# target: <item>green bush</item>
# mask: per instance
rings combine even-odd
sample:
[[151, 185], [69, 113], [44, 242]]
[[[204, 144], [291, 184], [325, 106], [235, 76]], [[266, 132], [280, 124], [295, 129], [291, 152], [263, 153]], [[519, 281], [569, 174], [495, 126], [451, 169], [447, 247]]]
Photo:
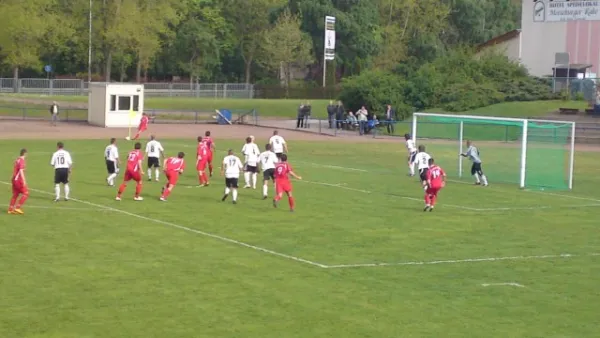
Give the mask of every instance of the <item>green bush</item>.
[[447, 90], [443, 92], [440, 98], [440, 102], [445, 110], [452, 112], [458, 112], [465, 111], [494, 104], [499, 103], [504, 101], [504, 95], [494, 87], [491, 83], [483, 84], [478, 84], [474, 82], [469, 82], [450, 86]]

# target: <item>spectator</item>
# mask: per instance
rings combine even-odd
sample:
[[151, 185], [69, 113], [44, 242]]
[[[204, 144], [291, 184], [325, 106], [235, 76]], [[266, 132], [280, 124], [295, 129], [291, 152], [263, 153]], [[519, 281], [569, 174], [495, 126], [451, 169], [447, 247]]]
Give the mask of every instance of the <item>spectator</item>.
[[348, 115], [346, 121], [347, 121], [348, 129], [350, 129], [354, 130], [358, 124], [357, 118], [356, 117], [353, 113], [352, 111], [348, 111]]
[[379, 121], [376, 115], [374, 113], [372, 117], [369, 121], [368, 119], [368, 132], [372, 131], [374, 129], [379, 125]]
[[297, 124], [296, 128], [299, 128], [304, 127], [304, 115], [305, 107], [304, 103], [301, 103], [297, 111]]
[[312, 107], [310, 103], [308, 101], [304, 107], [305, 110], [304, 115], [304, 128], [308, 128], [310, 127], [309, 124], [310, 118], [312, 114]]
[[335, 120], [336, 116], [337, 108], [333, 103], [333, 101], [330, 101], [328, 106], [327, 107], [327, 113], [329, 124], [329, 129], [335, 128], [336, 124], [335, 125]]
[[356, 117], [358, 121], [359, 127], [359, 134], [363, 136], [367, 128], [368, 114], [368, 112], [365, 106], [362, 106], [356, 113]]
[[59, 118], [58, 119], [59, 113], [59, 106], [58, 106], [56, 101], [54, 101], [52, 105], [50, 107], [51, 120], [51, 124], [55, 127], [57, 123]]
[[387, 106], [385, 118], [386, 124], [386, 126], [388, 134], [394, 134], [395, 130], [395, 123], [397, 119], [396, 111], [394, 110], [390, 104], [387, 105]]
[[337, 128], [340, 129], [342, 128], [342, 124], [344, 120], [344, 114], [345, 110], [343, 105], [341, 101], [338, 101], [337, 103], [336, 110], [336, 114]]

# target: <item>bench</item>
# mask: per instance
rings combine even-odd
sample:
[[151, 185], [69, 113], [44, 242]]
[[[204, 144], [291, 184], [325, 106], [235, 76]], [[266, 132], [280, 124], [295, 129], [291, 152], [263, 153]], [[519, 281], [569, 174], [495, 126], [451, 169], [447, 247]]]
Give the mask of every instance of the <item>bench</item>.
[[559, 114], [564, 115], [576, 115], [579, 113], [579, 109], [573, 108], [559, 108]]
[[600, 112], [595, 112], [595, 110], [590, 108], [586, 109], [585, 110], [585, 115], [588, 115], [592, 117], [600, 117]]

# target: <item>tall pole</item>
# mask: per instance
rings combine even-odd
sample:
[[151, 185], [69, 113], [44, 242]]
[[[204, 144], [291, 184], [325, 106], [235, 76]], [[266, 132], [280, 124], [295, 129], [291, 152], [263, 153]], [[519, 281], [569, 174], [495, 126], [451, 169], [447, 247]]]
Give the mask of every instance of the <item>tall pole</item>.
[[323, 87], [326, 87], [326, 61], [327, 63], [325, 56], [325, 51], [324, 49], [323, 64]]
[[89, 20], [88, 51], [88, 87], [91, 82], [92, 75], [91, 71], [92, 61], [92, 4], [92, 0], [89, 0]]

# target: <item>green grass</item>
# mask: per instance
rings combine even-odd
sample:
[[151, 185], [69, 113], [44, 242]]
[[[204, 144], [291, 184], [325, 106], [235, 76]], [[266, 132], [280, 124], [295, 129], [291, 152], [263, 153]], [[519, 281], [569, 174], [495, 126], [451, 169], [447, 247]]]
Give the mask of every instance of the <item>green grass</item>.
[[[483, 188], [451, 181], [441, 193], [436, 212], [422, 213], [422, 191], [416, 179], [405, 176], [404, 150], [396, 144], [291, 143], [291, 163], [305, 181], [293, 183], [298, 210], [290, 215], [285, 199], [278, 210], [262, 199], [259, 191], [241, 190], [238, 205], [220, 202], [223, 178], [214, 177], [210, 188], [186, 188], [197, 183], [191, 164], [167, 203], [158, 202], [160, 183], [144, 182], [144, 202], [131, 201], [134, 186], [130, 185], [122, 202], [114, 202], [115, 190], [104, 185], [103, 141], [67, 141], [76, 165], [72, 179], [72, 195], [80, 201], [52, 203], [52, 171], [48, 164], [53, 142], [31, 141], [0, 141], [3, 156], [11, 159], [22, 146], [29, 149], [27, 176], [32, 193], [23, 216], [5, 215], [0, 217], [3, 234], [0, 238], [0, 337], [263, 337], [596, 337], [600, 295], [597, 290], [599, 256], [590, 256], [600, 245], [597, 229], [600, 212], [597, 207], [567, 208], [599, 203], [597, 161], [587, 153], [577, 153], [576, 191], [557, 193], [521, 191], [514, 184], [498, 184], [494, 172], [508, 160], [502, 147], [486, 146], [484, 160], [492, 186]], [[326, 269], [205, 235], [209, 233], [325, 265], [451, 260], [478, 258], [572, 254], [578, 256], [438, 264]], [[431, 152], [450, 173], [456, 164], [456, 147], [440, 145]], [[168, 154], [183, 150], [191, 154], [195, 146], [180, 140], [164, 141]], [[480, 284], [516, 282], [526, 287], [496, 286], [485, 287]], [[242, 145], [217, 139], [220, 150]], [[3, 176], [10, 177], [11, 161], [2, 161]], [[121, 143], [122, 156], [131, 144]], [[5, 185], [5, 199], [11, 189]]]
[[[587, 103], [582, 101], [569, 101], [554, 100], [550, 101], [538, 101], [516, 102], [505, 102], [475, 109], [464, 112], [469, 115], [476, 115], [487, 116], [523, 118], [530, 117], [532, 118], [545, 116], [552, 112], [556, 111], [560, 108], [572, 108], [583, 109], [587, 108]], [[427, 110], [427, 112], [436, 113], [444, 113], [443, 109], [436, 108]], [[447, 113], [450, 114], [458, 114], [456, 113]]]
[[[150, 109], [206, 111], [212, 112], [216, 109], [249, 110], [256, 109], [260, 116], [286, 117], [295, 118], [301, 100], [291, 100], [283, 99], [279, 100], [257, 99], [228, 99], [169, 97], [145, 97], [145, 109]], [[40, 104], [21, 104], [16, 107], [26, 107], [24, 106], [45, 109], [47, 113], [46, 102], [50, 105], [53, 99], [61, 104], [78, 103], [87, 103], [87, 96], [55, 96], [51, 97], [36, 95], [8, 95], [0, 95], [0, 104], [9, 107], [13, 107], [17, 103], [2, 99], [3, 96], [12, 99], [16, 98], [43, 100]], [[314, 115], [326, 117], [326, 107], [329, 101], [327, 100], [311, 100]], [[4, 112], [0, 106], [0, 111]]]

